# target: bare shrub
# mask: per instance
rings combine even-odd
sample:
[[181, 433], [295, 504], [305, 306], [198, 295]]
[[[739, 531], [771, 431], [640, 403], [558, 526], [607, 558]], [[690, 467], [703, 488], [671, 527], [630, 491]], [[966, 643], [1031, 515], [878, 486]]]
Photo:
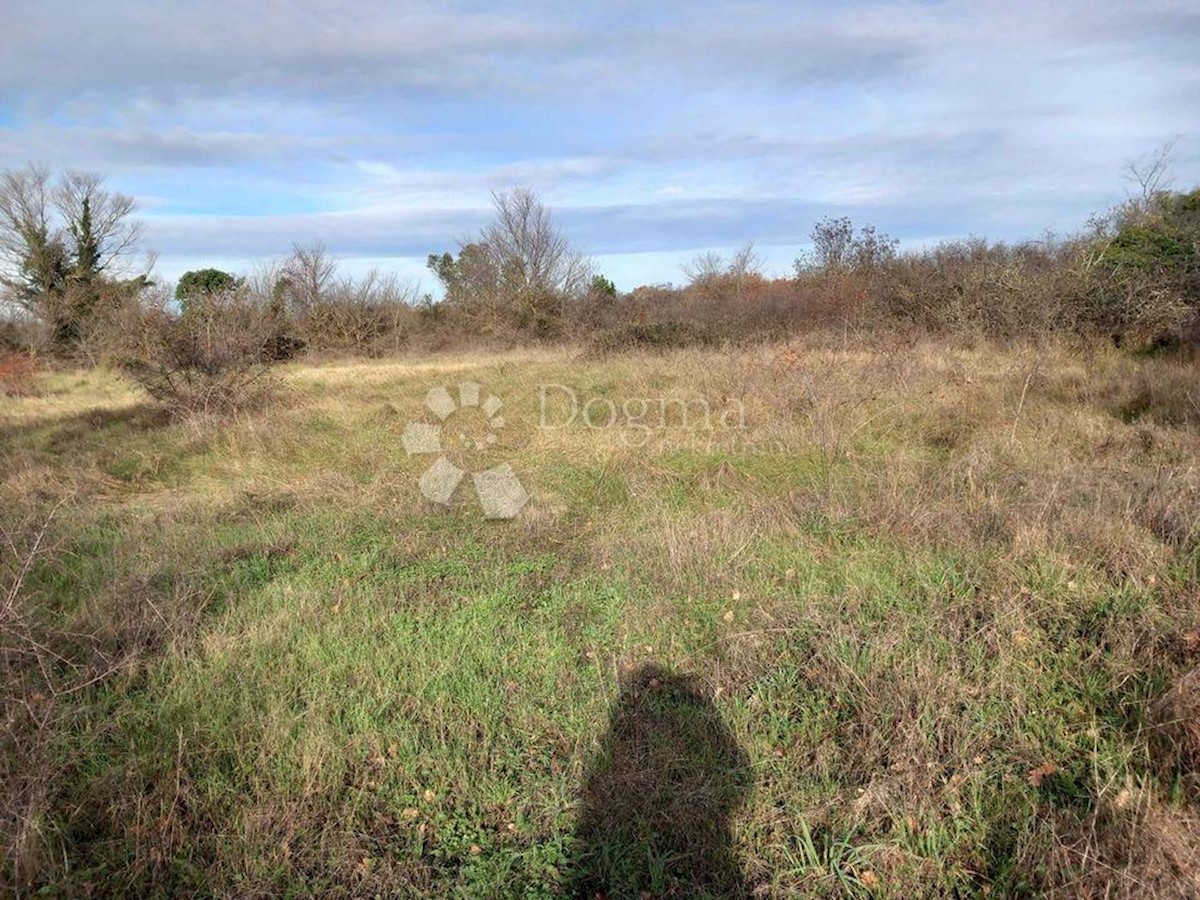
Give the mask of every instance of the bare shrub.
[[[251, 294], [270, 309], [278, 327], [273, 346], [283, 349], [290, 343], [293, 352], [301, 346], [314, 350], [329, 350], [377, 355], [388, 350], [398, 350], [404, 343], [416, 317], [417, 292], [415, 286], [392, 275], [373, 269], [360, 279], [338, 275], [338, 263], [321, 244], [306, 247], [296, 246], [291, 257], [280, 266], [268, 269], [251, 277], [249, 286]], [[275, 358], [287, 358], [291, 353], [282, 353]]]
[[126, 316], [127, 344], [117, 363], [121, 369], [148, 394], [175, 415], [201, 413], [222, 415], [261, 405], [277, 394], [278, 384], [270, 369], [268, 357], [276, 326], [268, 310], [242, 292], [229, 292], [193, 299], [184, 315], [174, 313], [161, 296], [158, 303], [133, 310]]
[[341, 350], [354, 350], [374, 356], [387, 349], [398, 349], [403, 344], [416, 313], [414, 306], [416, 295], [414, 287], [392, 275], [386, 275], [372, 269], [361, 279], [342, 279], [328, 291], [326, 300], [315, 314], [310, 317], [301, 332], [310, 345]]
[[689, 347], [712, 346], [720, 343], [719, 335], [710, 329], [699, 327], [686, 322], [666, 322], [662, 323], [632, 323], [603, 331], [596, 335], [589, 345], [589, 355], [603, 356], [615, 353], [633, 351], [662, 352]]
[[0, 395], [11, 396], [27, 396], [37, 392], [37, 363], [35, 358], [27, 354], [0, 350]]
[[925, 253], [900, 255], [883, 268], [872, 302], [879, 315], [939, 331], [970, 331], [995, 337], [1034, 336], [1074, 325], [1081, 317], [1075, 300], [1083, 294], [1081, 279], [1075, 267], [1077, 246], [1052, 240], [1011, 245], [976, 238], [944, 243]]

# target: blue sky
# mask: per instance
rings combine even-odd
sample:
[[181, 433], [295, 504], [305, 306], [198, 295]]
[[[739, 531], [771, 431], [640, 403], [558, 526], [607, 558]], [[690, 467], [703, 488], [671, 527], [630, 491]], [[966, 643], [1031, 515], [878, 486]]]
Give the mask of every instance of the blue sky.
[[1200, 181], [1200, 4], [1177, 2], [997, 3], [611, 2], [410, 3], [215, 0], [202, 4], [41, 0], [7, 9], [0, 41], [0, 168], [32, 162], [104, 172], [112, 185], [137, 197], [162, 277], [207, 264], [236, 269], [286, 254], [293, 242], [323, 241], [354, 272], [375, 264], [423, 280], [425, 255], [452, 247], [486, 220], [491, 191], [517, 185], [533, 188], [555, 209], [566, 232], [622, 287], [681, 279], [680, 263], [705, 249], [727, 250], [752, 239], [770, 269], [781, 273], [804, 246], [813, 221], [829, 214], [872, 223], [912, 246], [969, 234], [1009, 239], [1071, 230], [1124, 195], [1122, 166], [1176, 136], [1175, 169], [1180, 186]]

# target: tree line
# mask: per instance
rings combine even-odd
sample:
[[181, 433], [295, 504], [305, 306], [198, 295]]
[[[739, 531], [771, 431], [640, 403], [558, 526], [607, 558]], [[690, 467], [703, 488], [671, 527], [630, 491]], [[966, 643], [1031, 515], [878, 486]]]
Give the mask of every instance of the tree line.
[[1049, 333], [1091, 334], [1132, 346], [1196, 346], [1200, 341], [1200, 190], [1172, 190], [1165, 153], [1129, 171], [1138, 190], [1125, 201], [1067, 238], [1008, 243], [967, 238], [904, 254], [890, 236], [843, 218], [827, 218], [813, 226], [810, 251], [798, 258], [790, 277], [766, 278], [751, 244], [728, 258], [706, 251], [684, 266], [684, 285], [649, 285], [621, 294], [568, 239], [536, 194], [524, 188], [495, 193], [492, 220], [454, 250], [429, 255], [427, 267], [443, 288], [438, 300], [390, 274], [373, 271], [358, 279], [340, 274], [337, 260], [320, 245], [296, 246], [289, 257], [240, 275], [209, 268], [187, 272], [170, 293], [152, 278], [153, 256], [143, 255], [134, 199], [108, 188], [99, 175], [69, 171], [56, 177], [39, 165], [4, 172], [0, 180], [0, 309], [9, 311], [0, 327], [0, 346], [88, 365], [108, 360], [135, 372], [163, 369], [165, 385], [189, 381], [178, 374], [221, 370], [237, 360], [248, 369], [306, 352], [381, 354], [462, 344], [564, 339], [587, 342], [608, 351], [778, 337], [807, 327], [916, 328], [938, 332], [969, 332], [991, 338], [1036, 338]]

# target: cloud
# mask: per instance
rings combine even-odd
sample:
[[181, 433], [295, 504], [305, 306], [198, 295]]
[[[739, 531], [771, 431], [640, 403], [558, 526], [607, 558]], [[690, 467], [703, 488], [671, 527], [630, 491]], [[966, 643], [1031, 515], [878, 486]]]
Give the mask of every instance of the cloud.
[[[144, 203], [150, 244], [170, 257], [248, 258], [284, 254], [293, 242], [317, 239], [354, 258], [422, 258], [480, 225], [492, 191], [519, 184], [539, 191], [586, 250], [644, 261], [705, 246], [727, 247], [749, 238], [784, 247], [803, 243], [813, 219], [846, 213], [908, 239], [975, 232], [1003, 238], [1038, 234], [1046, 224], [1066, 230], [1122, 195], [1121, 163], [1200, 123], [1200, 12], [1165, 0], [1132, 6], [1116, 2], [873, 2], [850, 4], [756, 0], [569, 5], [545, 0], [517, 0], [502, 10], [480, 3], [284, 0], [161, 6], [140, 0], [111, 0], [101, 6], [46, 0], [9, 9], [0, 54], [0, 167], [35, 161], [100, 170]], [[1200, 179], [1200, 141], [1184, 139], [1176, 153], [1180, 182]]]
[[51, 1], [22, 6], [9, 12], [9, 34], [21, 35], [0, 59], [0, 79], [10, 96], [30, 94], [36, 97], [106, 95], [125, 92], [158, 98], [180, 94], [281, 92], [290, 95], [341, 96], [352, 90], [405, 89], [421, 94], [457, 92], [505, 82], [505, 60], [529, 51], [568, 47], [572, 33], [551, 24], [492, 13], [459, 14], [434, 4], [410, 4], [403, 10], [384, 3], [353, 2], [335, 3], [269, 1], [251, 4], [223, 0], [201, 5], [157, 4], [117, 0], [103, 5]]

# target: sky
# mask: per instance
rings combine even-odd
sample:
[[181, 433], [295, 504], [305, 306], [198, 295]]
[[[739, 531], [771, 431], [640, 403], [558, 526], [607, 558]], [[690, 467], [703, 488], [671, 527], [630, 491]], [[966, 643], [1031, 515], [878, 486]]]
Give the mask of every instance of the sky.
[[492, 191], [530, 187], [552, 208], [567, 236], [622, 288], [682, 280], [681, 264], [703, 250], [727, 251], [752, 240], [770, 273], [786, 273], [818, 218], [844, 215], [876, 226], [914, 248], [969, 234], [1010, 240], [1071, 231], [1127, 194], [1124, 166], [1173, 139], [1177, 186], [1200, 183], [1200, 3], [1192, 2], [739, 2], [569, 3], [526, 0], [505, 3], [225, 0], [198, 3], [42, 0], [6, 5], [0, 40], [0, 169], [37, 163], [102, 172], [111, 186], [136, 197], [161, 278], [212, 265], [236, 271], [287, 254], [294, 243], [323, 242], [353, 275], [375, 265], [434, 287], [423, 263], [429, 253], [452, 249], [487, 221]]

